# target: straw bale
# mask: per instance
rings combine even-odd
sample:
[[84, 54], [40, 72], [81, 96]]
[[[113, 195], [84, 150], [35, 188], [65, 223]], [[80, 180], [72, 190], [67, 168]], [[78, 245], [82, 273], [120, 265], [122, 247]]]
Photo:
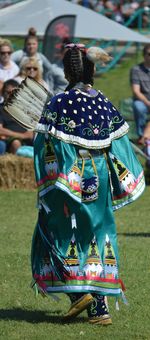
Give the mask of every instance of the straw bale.
[[14, 188], [21, 189], [31, 189], [31, 190], [36, 188], [34, 172], [33, 159], [29, 158], [20, 157], [15, 155], [9, 154], [7, 154], [3, 156], [0, 156], [0, 189], [16, 189]]

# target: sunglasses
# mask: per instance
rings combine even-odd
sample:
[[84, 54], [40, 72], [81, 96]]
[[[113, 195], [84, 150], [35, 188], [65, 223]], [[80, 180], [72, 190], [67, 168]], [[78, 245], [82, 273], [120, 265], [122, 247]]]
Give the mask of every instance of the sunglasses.
[[75, 48], [73, 47], [80, 49], [84, 49], [85, 47], [85, 45], [83, 44], [75, 43], [71, 43], [66, 45], [65, 44], [65, 48]]
[[32, 67], [28, 67], [25, 69], [29, 71], [32, 70], [37, 71], [38, 69], [39, 68], [35, 67], [30, 66]]
[[8, 54], [9, 55], [13, 52], [9, 51], [0, 51], [0, 54], [3, 55]]

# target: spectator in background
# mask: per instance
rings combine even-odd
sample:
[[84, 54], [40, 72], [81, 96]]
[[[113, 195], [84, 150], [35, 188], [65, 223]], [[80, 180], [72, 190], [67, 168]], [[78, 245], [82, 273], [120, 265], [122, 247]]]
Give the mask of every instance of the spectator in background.
[[103, 13], [104, 9], [104, 6], [103, 1], [100, 0], [98, 1], [97, 2], [95, 5], [94, 9], [96, 12]]
[[94, 7], [94, 10], [108, 17], [109, 18], [113, 19], [114, 12], [116, 7], [113, 1], [104, 0], [102, 1], [97, 1], [97, 2]]
[[116, 4], [114, 8], [112, 19], [116, 21], [116, 22], [120, 24], [124, 24], [124, 18], [122, 12], [122, 8], [121, 4]]
[[25, 39], [24, 46], [23, 50], [19, 50], [15, 51], [12, 55], [12, 60], [16, 62], [19, 66], [27, 59], [30, 57], [33, 57], [37, 59], [42, 69], [43, 69], [44, 75], [45, 77], [45, 73], [50, 70], [51, 65], [47, 58], [42, 54], [43, 53], [38, 52], [38, 38], [36, 34], [36, 30], [34, 28], [30, 28], [28, 32], [28, 34]]
[[37, 60], [33, 57], [32, 57], [25, 59], [20, 65], [20, 72], [18, 76], [16, 77], [15, 78], [16, 81], [18, 81], [18, 83], [21, 83], [25, 78], [29, 76], [35, 80], [43, 86], [48, 90], [49, 90], [47, 83], [43, 80], [42, 74], [42, 70], [40, 65]]
[[112, 1], [104, 0], [103, 1], [103, 6], [104, 8], [102, 14], [103, 14], [109, 18], [112, 18], [113, 13], [115, 9], [114, 3]]
[[123, 2], [122, 7], [121, 5], [122, 11], [122, 12], [125, 22], [129, 19], [134, 12], [139, 8], [139, 4], [138, 1], [130, 0], [132, 1], [127, 1]]
[[78, 4], [79, 4], [89, 9], [90, 9], [94, 10], [95, 8], [95, 6], [97, 2], [97, 0], [80, 0]]
[[25, 40], [24, 48], [23, 50], [19, 50], [13, 53], [12, 56], [12, 60], [16, 62], [19, 66], [21, 64], [30, 57], [32, 57], [36, 58], [42, 69], [43, 74], [43, 78], [47, 83], [51, 91], [55, 93], [62, 91], [65, 87], [66, 85], [66, 81], [64, 77], [64, 74], [61, 68], [54, 64], [51, 64], [47, 58], [40, 52], [38, 52], [38, 38], [36, 34], [36, 30], [34, 28], [30, 28], [28, 32], [28, 34]]
[[142, 0], [141, 2], [140, 0], [139, 7], [140, 8], [143, 10], [142, 15], [142, 27], [144, 28], [148, 28], [150, 23], [149, 24], [150, 19], [149, 12], [150, 14], [150, 9], [149, 4], [150, 6], [150, 1], [146, 1]]
[[[129, 1], [129, 0], [124, 1], [114, 0], [81, 0], [77, 1], [73, 0], [71, 2], [75, 3], [94, 10], [99, 13], [100, 13], [113, 20], [121, 24], [123, 24], [128, 21], [133, 14], [139, 9], [141, 8], [143, 10], [142, 15], [142, 27], [147, 28], [148, 28], [149, 20], [149, 0], [143, 0], [137, 1], [133, 0]], [[132, 23], [130, 23], [129, 27], [137, 27], [138, 22], [138, 18], [136, 16]]]
[[[13, 50], [12, 47], [11, 43], [9, 40], [1, 39], [0, 42], [0, 91], [2, 91], [3, 83], [9, 79], [14, 78], [19, 72], [19, 68], [16, 64], [16, 63], [11, 60], [11, 55]], [[0, 92], [0, 100], [1, 104], [3, 102], [3, 98]]]
[[139, 144], [143, 144], [144, 140], [143, 138], [143, 134], [147, 119], [150, 112], [150, 44], [144, 46], [143, 53], [144, 58], [143, 62], [135, 66], [131, 69], [130, 78], [131, 85], [133, 94], [133, 106], [138, 137], [139, 137], [138, 142]]
[[[20, 146], [23, 144], [30, 145], [32, 145], [33, 136], [33, 132], [27, 131], [19, 124], [3, 109], [3, 105], [1, 105], [0, 108], [0, 155], [2, 155], [6, 153], [4, 152], [9, 152], [15, 154]], [[8, 99], [10, 94], [19, 86], [18, 82], [13, 79], [12, 79], [5, 81], [2, 92], [4, 98], [4, 102]]]

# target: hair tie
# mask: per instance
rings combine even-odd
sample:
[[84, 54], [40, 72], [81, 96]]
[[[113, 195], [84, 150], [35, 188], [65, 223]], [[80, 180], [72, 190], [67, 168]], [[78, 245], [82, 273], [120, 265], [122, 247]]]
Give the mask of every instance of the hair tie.
[[84, 44], [76, 43], [68, 43], [70, 44], [66, 44], [65, 47], [65, 48], [69, 48], [72, 49], [76, 48], [80, 50], [85, 50], [86, 49]]

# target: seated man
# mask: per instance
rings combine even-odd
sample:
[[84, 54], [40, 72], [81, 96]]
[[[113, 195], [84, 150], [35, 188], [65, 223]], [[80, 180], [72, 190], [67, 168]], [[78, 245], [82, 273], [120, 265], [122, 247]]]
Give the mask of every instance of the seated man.
[[131, 69], [130, 78], [131, 85], [133, 94], [133, 106], [134, 112], [137, 131], [138, 137], [139, 137], [138, 142], [139, 144], [143, 144], [144, 139], [143, 136], [144, 129], [150, 112], [150, 44], [149, 44], [144, 47], [143, 51], [144, 61], [141, 63], [135, 66]]
[[[0, 155], [4, 154], [7, 151], [11, 153], [15, 154], [18, 149], [22, 144], [31, 145], [32, 145], [33, 136], [33, 132], [27, 131], [20, 125], [3, 109], [3, 105], [1, 105], [0, 108]], [[19, 85], [18, 82], [13, 79], [12, 79], [5, 81], [2, 92], [5, 101], [7, 100], [9, 96], [15, 88]]]

